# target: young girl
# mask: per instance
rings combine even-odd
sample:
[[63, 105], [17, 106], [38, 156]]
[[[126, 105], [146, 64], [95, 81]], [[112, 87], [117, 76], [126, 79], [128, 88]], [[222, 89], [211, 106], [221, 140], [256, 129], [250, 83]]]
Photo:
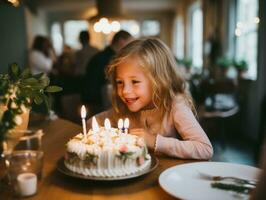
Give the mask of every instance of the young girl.
[[[148, 147], [157, 153], [161, 153], [169, 156], [188, 159], [211, 159], [213, 152], [212, 146], [208, 138], [193, 114], [194, 110], [193, 104], [191, 98], [186, 89], [186, 82], [178, 72], [176, 64], [171, 52], [165, 44], [158, 39], [153, 39], [149, 38], [136, 40], [130, 43], [120, 51], [108, 68], [107, 75], [111, 82], [113, 87], [113, 93], [112, 97], [113, 109], [100, 113], [95, 117], [101, 126], [105, 118], [109, 118], [113, 127], [117, 127], [117, 122], [119, 118], [129, 118], [130, 122], [130, 128], [129, 133], [143, 137]], [[87, 122], [91, 125], [91, 119]]]

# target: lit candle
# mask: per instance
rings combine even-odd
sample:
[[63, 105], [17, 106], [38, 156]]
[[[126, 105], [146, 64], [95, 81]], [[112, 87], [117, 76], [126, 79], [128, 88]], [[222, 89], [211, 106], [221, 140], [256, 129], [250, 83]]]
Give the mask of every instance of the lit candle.
[[18, 189], [21, 196], [27, 196], [35, 194], [37, 190], [37, 178], [36, 174], [32, 173], [22, 173], [18, 175], [17, 179], [18, 185]]
[[107, 117], [104, 122], [104, 126], [106, 130], [110, 130], [111, 128], [111, 124], [109, 119]]
[[118, 120], [118, 125], [119, 133], [122, 133], [123, 124], [123, 120], [121, 119]]
[[83, 129], [83, 134], [85, 138], [86, 136], [86, 120], [85, 122], [86, 114], [86, 109], [84, 105], [82, 105], [81, 110], [82, 125]]
[[124, 121], [124, 128], [125, 130], [124, 131], [126, 135], [128, 132], [129, 124], [129, 120], [127, 117]]
[[100, 132], [99, 131], [99, 127], [96, 119], [93, 115], [92, 122], [92, 129], [94, 133]]

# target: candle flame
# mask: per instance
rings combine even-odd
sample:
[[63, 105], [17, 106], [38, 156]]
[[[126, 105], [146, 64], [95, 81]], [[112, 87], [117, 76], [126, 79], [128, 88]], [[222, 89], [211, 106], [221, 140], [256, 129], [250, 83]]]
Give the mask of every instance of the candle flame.
[[111, 129], [111, 124], [109, 119], [107, 117], [104, 122], [105, 129], [107, 130]]
[[118, 129], [122, 129], [123, 127], [123, 121], [124, 120], [120, 119], [118, 121]]
[[81, 118], [86, 118], [86, 109], [84, 105], [82, 105], [81, 110]]
[[127, 129], [129, 128], [129, 119], [127, 117], [124, 122], [124, 128]]
[[92, 129], [94, 133], [99, 132], [99, 127], [96, 119], [93, 115], [92, 122]]

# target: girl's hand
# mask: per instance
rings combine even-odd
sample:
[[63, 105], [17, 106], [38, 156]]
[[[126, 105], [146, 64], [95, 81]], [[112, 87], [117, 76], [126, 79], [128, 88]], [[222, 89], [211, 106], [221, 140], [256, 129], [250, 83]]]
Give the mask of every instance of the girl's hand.
[[138, 128], [134, 129], [130, 129], [130, 134], [136, 135], [143, 138], [144, 139], [146, 144], [149, 147], [147, 148], [154, 149], [156, 138], [156, 136], [149, 133], [145, 130], [141, 128]]

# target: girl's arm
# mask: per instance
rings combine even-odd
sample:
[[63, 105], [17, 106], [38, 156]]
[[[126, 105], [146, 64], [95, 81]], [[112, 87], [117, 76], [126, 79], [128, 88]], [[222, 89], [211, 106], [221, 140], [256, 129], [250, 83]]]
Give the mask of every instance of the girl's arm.
[[173, 107], [172, 115], [175, 128], [182, 138], [182, 140], [177, 139], [169, 137], [165, 137], [159, 134], [157, 135], [155, 145], [155, 152], [159, 152], [170, 156], [188, 159], [202, 159], [206, 160], [211, 158], [213, 153], [213, 149], [211, 144], [207, 136], [204, 131], [199, 124], [191, 110], [187, 104], [183, 101], [176, 103]]

